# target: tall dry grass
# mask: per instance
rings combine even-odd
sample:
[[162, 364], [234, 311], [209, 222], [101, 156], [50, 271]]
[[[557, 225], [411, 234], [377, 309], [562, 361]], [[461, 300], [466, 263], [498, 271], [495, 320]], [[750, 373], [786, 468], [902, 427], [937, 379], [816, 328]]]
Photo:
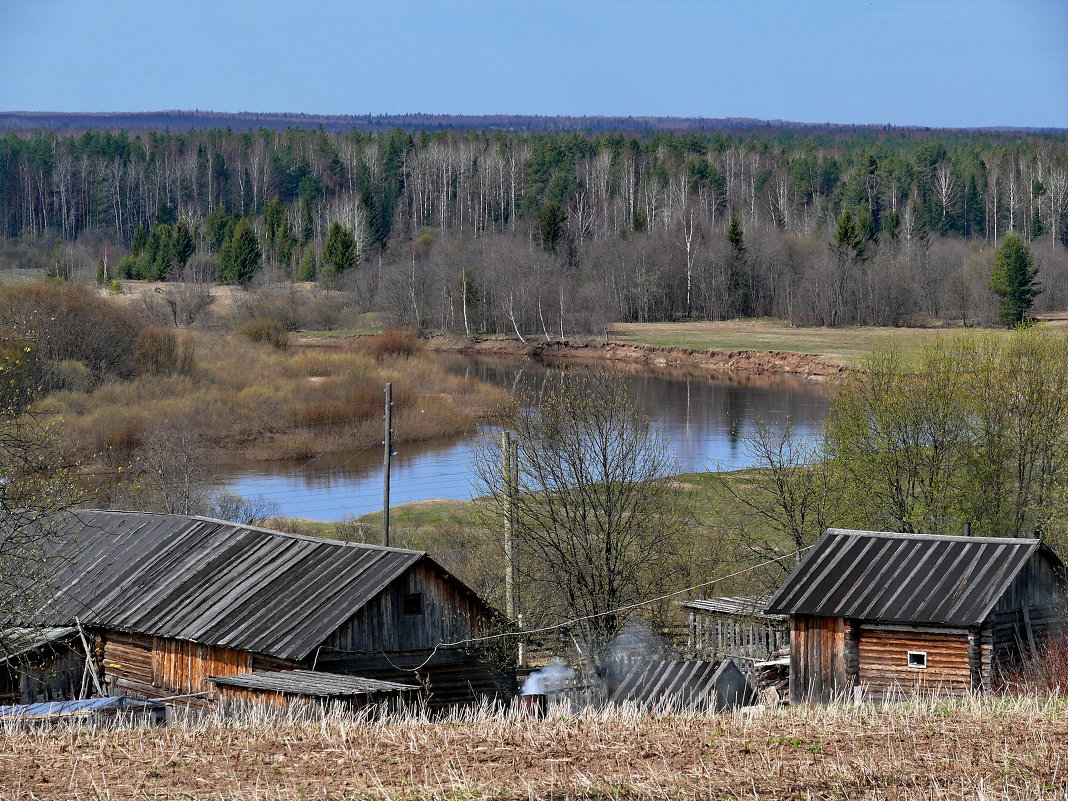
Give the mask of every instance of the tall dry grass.
[[476, 708], [437, 721], [417, 711], [378, 718], [335, 711], [317, 717], [301, 711], [278, 716], [255, 710], [232, 717], [186, 715], [166, 729], [83, 728], [73, 725], [49, 729], [0, 728], [0, 799], [28, 798], [277, 799], [663, 799], [1068, 799], [1066, 702], [1056, 697], [1036, 695], [1023, 698], [930, 699], [898, 705], [806, 706], [776, 710], [753, 708], [723, 714], [689, 713], [649, 714], [627, 706], [573, 713], [557, 705], [545, 720], [530, 720], [511, 712]]
[[135, 447], [139, 433], [161, 426], [183, 428], [217, 453], [254, 459], [309, 458], [320, 453], [358, 449], [379, 440], [384, 384], [393, 382], [395, 403], [394, 426], [398, 442], [424, 440], [467, 430], [499, 406], [505, 396], [498, 388], [448, 373], [430, 357], [420, 353], [393, 358], [375, 358], [351, 348], [297, 348], [280, 350], [265, 342], [250, 342], [243, 335], [193, 334], [197, 362], [184, 374], [143, 375], [124, 380], [112, 380], [93, 390], [62, 389], [37, 404], [40, 411], [59, 416], [66, 436], [88, 453], [108, 453], [114, 462], [122, 449]]

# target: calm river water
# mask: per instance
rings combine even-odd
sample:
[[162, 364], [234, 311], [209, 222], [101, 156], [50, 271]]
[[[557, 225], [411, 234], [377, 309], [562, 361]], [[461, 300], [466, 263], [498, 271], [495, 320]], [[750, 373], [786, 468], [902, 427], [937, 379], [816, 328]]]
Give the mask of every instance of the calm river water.
[[[733, 433], [757, 417], [775, 425], [791, 422], [800, 433], [812, 433], [826, 415], [830, 396], [827, 388], [798, 379], [761, 376], [734, 376], [718, 379], [661, 371], [625, 374], [631, 392], [669, 441], [681, 472], [747, 467], [748, 457]], [[218, 484], [247, 497], [262, 496], [275, 502], [284, 516], [334, 521], [379, 510], [382, 503], [382, 456], [380, 448], [358, 454], [329, 454], [311, 462], [272, 462], [223, 467], [217, 474]], [[467, 499], [473, 496], [470, 471], [472, 432], [468, 435], [425, 443], [398, 445], [391, 473], [391, 506], [428, 499]], [[551, 367], [526, 359], [490, 359], [442, 354], [441, 358], [454, 372], [471, 374], [511, 390], [523, 385], [538, 386], [588, 368], [581, 366]]]

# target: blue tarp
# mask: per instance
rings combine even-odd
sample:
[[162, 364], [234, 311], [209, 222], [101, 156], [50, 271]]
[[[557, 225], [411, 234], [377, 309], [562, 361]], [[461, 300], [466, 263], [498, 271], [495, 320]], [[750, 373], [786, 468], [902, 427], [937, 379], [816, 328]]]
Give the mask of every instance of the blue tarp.
[[19, 705], [0, 706], [0, 719], [35, 719], [123, 712], [142, 712], [165, 709], [165, 705], [158, 701], [149, 701], [122, 696], [78, 700], [43, 702]]

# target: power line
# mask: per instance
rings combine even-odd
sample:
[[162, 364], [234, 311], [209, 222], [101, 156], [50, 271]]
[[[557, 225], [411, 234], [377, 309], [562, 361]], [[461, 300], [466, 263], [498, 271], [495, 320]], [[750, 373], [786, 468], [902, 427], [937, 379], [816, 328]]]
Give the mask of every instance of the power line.
[[553, 631], [569, 627], [577, 623], [631, 610], [645, 606], [722, 582], [801, 554], [816, 546], [811, 545], [773, 559], [768, 560], [721, 577], [645, 600], [604, 611], [574, 618], [555, 624], [535, 629], [504, 632], [451, 642], [438, 642], [425, 661], [415, 668], [403, 668], [392, 663], [385, 652], [377, 652], [396, 669], [414, 672], [424, 668], [433, 658], [439, 649], [466, 645], [514, 636], [526, 636]]

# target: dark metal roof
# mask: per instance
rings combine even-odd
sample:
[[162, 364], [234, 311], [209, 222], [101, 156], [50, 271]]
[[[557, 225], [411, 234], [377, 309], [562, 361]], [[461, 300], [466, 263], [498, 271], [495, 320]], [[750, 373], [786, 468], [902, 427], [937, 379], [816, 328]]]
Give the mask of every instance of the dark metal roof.
[[718, 662], [702, 661], [637, 661], [628, 665], [622, 680], [612, 695], [612, 701], [617, 703], [632, 702], [643, 704], [669, 700], [687, 707], [708, 703], [714, 688], [712, 680], [719, 666]]
[[28, 628], [11, 628], [0, 631], [0, 664], [49, 644], [73, 636], [78, 630], [74, 627], [30, 627]]
[[770, 614], [799, 614], [911, 623], [929, 623], [953, 626], [973, 626], [981, 624], [1004, 591], [1034, 553], [1041, 548], [1059, 567], [1059, 560], [1036, 539], [1013, 539], [955, 536], [941, 536], [829, 529], [776, 593], [766, 611]]
[[695, 599], [688, 601], [680, 602], [679, 606], [684, 609], [704, 613], [758, 618], [777, 621], [783, 620], [786, 616], [780, 615], [769, 615], [764, 612], [771, 599], [771, 595], [761, 595], [757, 596], [721, 597], [706, 599]]
[[20, 612], [16, 625], [61, 626], [76, 622], [262, 653], [289, 659], [302, 659], [399, 575], [427, 556], [423, 552], [314, 538], [198, 517], [142, 513], [80, 510], [63, 516], [58, 525], [58, 536], [49, 539], [57, 551], [47, 573], [47, 585], [32, 592], [33, 606]]
[[412, 691], [421, 689], [418, 685], [406, 684], [346, 675], [306, 670], [282, 670], [223, 676], [209, 677], [208, 680], [218, 685], [304, 696], [333, 697]]

